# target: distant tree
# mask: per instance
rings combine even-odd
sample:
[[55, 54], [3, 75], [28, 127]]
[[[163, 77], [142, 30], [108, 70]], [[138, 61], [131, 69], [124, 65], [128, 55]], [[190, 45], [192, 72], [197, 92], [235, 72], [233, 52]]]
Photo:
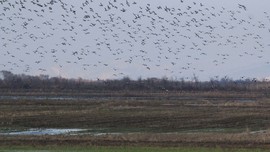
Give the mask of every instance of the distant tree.
[[51, 78], [47, 75], [31, 76], [23, 74], [14, 74], [8, 71], [1, 71], [2, 77], [0, 80], [0, 89], [25, 89], [23, 90], [33, 89], [43, 91], [65, 90], [80, 91], [86, 90], [105, 91], [105, 90], [110, 91], [130, 91], [134, 90], [141, 91], [149, 90], [154, 91], [197, 91], [201, 90], [203, 91], [216, 90], [247, 91], [247, 90], [254, 91], [262, 91], [266, 92], [270, 90], [270, 82], [265, 80], [259, 81], [255, 79], [248, 79], [234, 80], [228, 77], [224, 77], [220, 79], [211, 78], [210, 81], [199, 81], [199, 78], [195, 75], [193, 75], [192, 81], [185, 81], [184, 77], [179, 80], [175, 79], [170, 79], [169, 81], [167, 77], [160, 78], [152, 78], [142, 79], [140, 76], [137, 80], [133, 80], [126, 76], [119, 80], [101, 80], [93, 81], [85, 80], [81, 78], [75, 79], [67, 79], [60, 77], [53, 77]]

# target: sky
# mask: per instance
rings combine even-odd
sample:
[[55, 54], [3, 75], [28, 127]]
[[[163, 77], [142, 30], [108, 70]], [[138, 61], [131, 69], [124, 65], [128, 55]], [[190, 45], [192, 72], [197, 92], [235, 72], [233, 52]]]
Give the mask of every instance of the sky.
[[6, 70], [18, 74], [59, 76], [67, 78], [81, 78], [94, 80], [99, 79], [119, 79], [127, 76], [133, 79], [154, 77], [161, 78], [165, 77], [173, 79], [179, 79], [183, 78], [189, 80], [196, 76], [201, 80], [208, 80], [212, 78], [219, 78], [228, 77], [234, 79], [256, 78], [260, 79], [270, 77], [270, 21], [269, 0], [224, 0], [220, 1], [212, 0], [149, 0], [145, 1], [133, 0], [80, 0], [76, 1], [66, 0], [31, 0], [17, 0], [5, 1], [1, 0], [0, 5], [0, 70]]

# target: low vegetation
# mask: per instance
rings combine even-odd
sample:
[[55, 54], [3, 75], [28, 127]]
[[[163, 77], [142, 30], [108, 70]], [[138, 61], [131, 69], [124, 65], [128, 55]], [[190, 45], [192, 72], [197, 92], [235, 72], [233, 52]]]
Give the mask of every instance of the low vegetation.
[[43, 147], [20, 147], [16, 146], [18, 147], [0, 147], [0, 151], [3, 152], [18, 152], [16, 151], [25, 152], [72, 152], [76, 151], [77, 152], [90, 152], [88, 151], [95, 152], [267, 152], [267, 150], [253, 149], [232, 149], [212, 148], [177, 148], [147, 147], [125, 147], [127, 146], [119, 147], [92, 147], [88, 146], [82, 147], [75, 146], [75, 147], [68, 146], [62, 147], [64, 146], [50, 147], [47, 146]]
[[[171, 151], [221, 151], [225, 149], [241, 151], [237, 148], [251, 148], [253, 152], [255, 148], [270, 148], [270, 109], [269, 82], [252, 80], [238, 81], [223, 79], [218, 81], [200, 82], [194, 77], [194, 81], [176, 81], [165, 79], [130, 80], [128, 77], [121, 80], [106, 80], [88, 81], [80, 79], [69, 79], [15, 75], [7, 71], [1, 73], [5, 76], [0, 81], [1, 92], [0, 97], [0, 151], [16, 151], [17, 146], [26, 146], [21, 149], [36, 151], [35, 147], [54, 147], [48, 151], [61, 151], [66, 147], [72, 150], [71, 145], [77, 147], [79, 151], [114, 151], [125, 151], [127, 146], [129, 151]], [[8, 132], [21, 130], [27, 130], [33, 128], [87, 129], [83, 133], [72, 135], [9, 135]], [[194, 149], [186, 148], [167, 148], [170, 147], [198, 147]], [[199, 147], [222, 147], [210, 149]], [[115, 146], [112, 149], [106, 146]], [[244, 152], [249, 150], [241, 149]]]
[[[269, 129], [270, 123], [270, 101], [268, 97], [256, 93], [250, 94], [223, 92], [216, 92], [216, 95], [210, 92], [176, 93], [171, 93], [168, 95], [160, 93], [153, 93], [141, 98], [136, 96], [136, 92], [132, 92], [135, 94], [132, 97], [119, 94], [116, 96], [101, 95], [93, 98], [79, 98], [75, 100], [61, 99], [56, 98], [48, 99], [36, 99], [32, 96], [24, 95], [24, 99], [1, 99], [0, 114], [0, 128], [2, 132], [7, 132], [11, 130], [22, 130], [32, 128], [75, 128], [88, 129], [88, 133], [72, 136], [64, 136], [60, 135], [54, 136], [0, 136], [0, 145], [76, 145], [117, 146], [159, 146], [166, 147], [177, 146], [214, 147], [218, 146], [223, 147], [256, 148], [269, 148], [270, 138], [270, 133]], [[103, 133], [97, 136], [94, 133]]]

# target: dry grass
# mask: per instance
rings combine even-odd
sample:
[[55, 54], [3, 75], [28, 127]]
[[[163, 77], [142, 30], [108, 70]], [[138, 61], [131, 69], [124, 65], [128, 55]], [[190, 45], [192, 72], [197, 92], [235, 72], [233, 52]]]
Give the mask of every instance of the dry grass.
[[[270, 128], [270, 99], [260, 93], [226, 92], [185, 92], [163, 93], [145, 93], [131, 92], [128, 97], [120, 93], [108, 97], [108, 94], [104, 94], [98, 93], [100, 97], [74, 100], [35, 100], [31, 99], [17, 100], [2, 100], [0, 108], [0, 128], [10, 129], [25, 128], [79, 128], [96, 129], [105, 128], [109, 132], [122, 132], [125, 134], [115, 135], [94, 136], [90, 135], [78, 136], [34, 136], [25, 138], [24, 136], [14, 137], [10, 136], [0, 137], [0, 144], [10, 144], [31, 143], [42, 144], [42, 142], [50, 144], [56, 144], [67, 143], [78, 144], [83, 143], [88, 144], [115, 145], [119, 144], [144, 145], [178, 145], [216, 145], [233, 146], [268, 147], [270, 143], [270, 134], [268, 129]], [[253, 132], [259, 130], [268, 130], [264, 132]], [[66, 96], [69, 94], [62, 93]]]
[[128, 133], [119, 135], [113, 134], [102, 135], [98, 136], [88, 135], [66, 136], [26, 136], [10, 136], [0, 137], [0, 145], [29, 145], [33, 146], [42, 145], [84, 145], [107, 146], [162, 146], [168, 147], [181, 146], [208, 147], [212, 147], [241, 148], [270, 148], [270, 132], [266, 131], [267, 132], [253, 133], [192, 133], [194, 134], [186, 133]]

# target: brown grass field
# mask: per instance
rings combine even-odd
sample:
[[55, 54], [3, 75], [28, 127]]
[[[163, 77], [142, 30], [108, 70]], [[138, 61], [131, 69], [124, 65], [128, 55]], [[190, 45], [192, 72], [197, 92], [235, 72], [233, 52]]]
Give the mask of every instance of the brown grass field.
[[[112, 93], [108, 92], [99, 93], [89, 92], [73, 94], [65, 92], [61, 93], [13, 92], [2, 94], [2, 96], [23, 96], [16, 99], [0, 98], [0, 128], [1, 132], [12, 130], [24, 130], [30, 128], [80, 128], [92, 130], [87, 133], [75, 135], [45, 135], [41, 136], [25, 135], [0, 135], [0, 146], [15, 145], [74, 145], [129, 146], [193, 146], [218, 147], [270, 148], [270, 99], [267, 94], [259, 92], [223, 92], [217, 91], [215, 92], [137, 92], [126, 93], [116, 92]], [[71, 95], [77, 99], [44, 99], [24, 98], [30, 96], [55, 97], [66, 97]], [[91, 131], [105, 133], [99, 135], [91, 134]]]

